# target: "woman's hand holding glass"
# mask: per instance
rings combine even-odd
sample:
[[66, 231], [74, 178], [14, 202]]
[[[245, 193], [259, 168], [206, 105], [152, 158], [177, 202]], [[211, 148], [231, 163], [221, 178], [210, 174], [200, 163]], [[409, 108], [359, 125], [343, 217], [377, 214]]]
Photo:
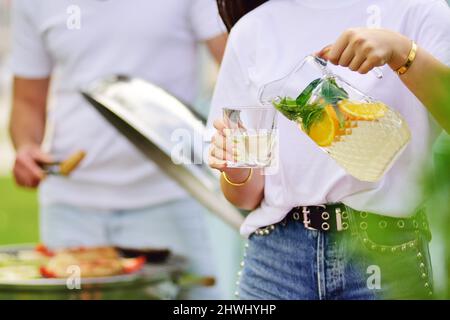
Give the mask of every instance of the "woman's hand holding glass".
[[223, 119], [217, 119], [214, 123], [214, 127], [216, 132], [212, 138], [209, 155], [209, 166], [222, 172], [223, 172], [228, 179], [234, 183], [239, 184], [246, 180], [250, 175], [252, 169], [238, 168], [228, 168], [227, 162], [232, 162], [235, 157], [235, 152], [233, 144], [227, 136], [227, 130], [230, 130]]
[[229, 168], [227, 163], [234, 161], [234, 147], [227, 135], [231, 130], [227, 125], [225, 119], [219, 119], [214, 122], [216, 132], [212, 139], [209, 154], [209, 166], [222, 172], [221, 184], [222, 190], [226, 198], [235, 206], [244, 210], [253, 210], [259, 206], [264, 196], [264, 177], [261, 173], [261, 169], [237, 168]]
[[220, 119], [216, 119], [214, 123], [214, 127], [216, 130], [216, 132], [212, 138], [211, 143], [209, 155], [209, 166], [222, 172], [227, 169], [227, 161], [233, 159], [233, 153], [232, 146], [230, 143], [227, 148], [225, 129], [226, 131], [226, 126], [224, 120]]

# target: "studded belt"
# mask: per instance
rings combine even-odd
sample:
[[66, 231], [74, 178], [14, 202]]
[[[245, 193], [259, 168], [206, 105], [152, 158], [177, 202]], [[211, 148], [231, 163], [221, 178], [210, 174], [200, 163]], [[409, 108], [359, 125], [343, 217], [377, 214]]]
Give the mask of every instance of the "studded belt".
[[[333, 204], [314, 206], [305, 206], [293, 208], [279, 224], [284, 225], [290, 222], [302, 223], [305, 228], [309, 230], [328, 232], [341, 232], [354, 228], [365, 231], [378, 229], [412, 231], [424, 233], [427, 238], [431, 239], [431, 235], [427, 219], [424, 210], [419, 210], [412, 218], [399, 218], [389, 217], [371, 213], [353, 210], [341, 203]], [[261, 236], [269, 235], [275, 229], [276, 225], [271, 225], [257, 230], [255, 234]]]
[[[350, 213], [348, 209], [344, 204], [340, 204], [323, 205], [317, 206], [299, 207], [293, 208], [288, 214], [284, 222], [285, 223], [289, 220], [302, 223], [307, 230], [317, 230], [325, 232], [339, 232], [348, 230], [352, 219], [359, 229], [365, 230], [370, 228], [389, 229], [417, 230], [429, 232], [428, 222], [423, 212], [419, 211], [413, 218], [398, 218], [383, 216], [371, 213], [352, 210]], [[353, 217], [349, 216], [353, 213]]]
[[346, 231], [349, 227], [349, 214], [346, 209], [346, 206], [342, 204], [333, 204], [331, 205], [310, 206], [304, 207], [297, 207], [292, 209], [287, 216], [285, 222], [289, 221], [289, 220], [302, 223], [307, 230], [318, 230], [326, 232], [339, 231]]

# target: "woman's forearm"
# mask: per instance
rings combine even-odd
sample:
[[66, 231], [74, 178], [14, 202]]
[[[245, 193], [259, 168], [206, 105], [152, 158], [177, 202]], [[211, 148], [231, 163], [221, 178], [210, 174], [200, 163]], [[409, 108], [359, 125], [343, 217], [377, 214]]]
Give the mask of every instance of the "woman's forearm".
[[227, 143], [227, 136], [225, 132], [228, 128], [223, 118], [214, 120], [214, 126], [217, 131], [212, 138], [209, 153], [208, 163], [211, 167], [222, 172], [221, 181], [221, 187], [224, 194], [228, 201], [238, 208], [250, 211], [256, 209], [260, 204], [264, 196], [264, 187], [265, 181], [262, 169], [229, 168], [226, 162], [234, 160], [233, 155], [235, 151], [232, 143]]
[[414, 62], [406, 73], [400, 77], [403, 82], [414, 95], [424, 104], [435, 119], [447, 132], [450, 132], [450, 68], [439, 61], [424, 49], [419, 48]]
[[[407, 71], [407, 72], [399, 76], [401, 80], [407, 87], [422, 103], [434, 117], [437, 122], [448, 132], [450, 132], [450, 68], [439, 61], [431, 54], [422, 48], [418, 47], [415, 59]], [[401, 34], [388, 31], [384, 31], [381, 35], [384, 38], [391, 44], [392, 52], [388, 64], [394, 72], [404, 65], [407, 60], [412, 47], [411, 40]]]
[[[262, 174], [261, 170], [254, 170], [250, 178], [243, 186], [235, 186], [231, 184], [222, 176], [221, 179], [221, 184], [222, 190], [227, 200], [237, 207], [244, 210], [255, 210], [260, 204], [264, 195], [264, 177]], [[247, 169], [226, 169], [226, 175], [228, 180], [235, 184], [238, 184], [244, 181], [249, 177], [250, 171]]]
[[[404, 66], [408, 59], [412, 46], [411, 40], [400, 33], [384, 29], [358, 28], [346, 30], [335, 43], [322, 49], [317, 55], [336, 64], [364, 74], [376, 67], [388, 64], [394, 72]], [[409, 69], [400, 78], [408, 88], [426, 107], [436, 120], [446, 131], [450, 132], [450, 68], [443, 64], [422, 48], [418, 48], [416, 56]]]

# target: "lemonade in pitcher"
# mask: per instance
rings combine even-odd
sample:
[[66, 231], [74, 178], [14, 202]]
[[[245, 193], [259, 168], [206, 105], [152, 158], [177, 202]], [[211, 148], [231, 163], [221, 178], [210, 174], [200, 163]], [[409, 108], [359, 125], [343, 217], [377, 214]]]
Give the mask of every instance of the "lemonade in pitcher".
[[[411, 138], [410, 131], [407, 124], [400, 114], [392, 110], [385, 104], [369, 97], [356, 89], [345, 81], [328, 70], [324, 61], [312, 56], [306, 58], [294, 72], [282, 79], [266, 85], [261, 96], [268, 101], [287, 118], [298, 123], [299, 129], [305, 133], [351, 175], [362, 181], [374, 182], [379, 180], [394, 162]], [[320, 77], [311, 81], [312, 72], [304, 65], [313, 66], [320, 71]], [[296, 89], [298, 95], [292, 96]]]

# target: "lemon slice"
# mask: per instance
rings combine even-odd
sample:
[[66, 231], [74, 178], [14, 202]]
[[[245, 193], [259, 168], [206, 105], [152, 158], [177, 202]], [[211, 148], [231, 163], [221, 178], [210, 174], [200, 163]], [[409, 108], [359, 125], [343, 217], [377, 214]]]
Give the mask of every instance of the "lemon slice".
[[319, 145], [319, 146], [324, 147], [330, 146], [334, 141], [339, 129], [339, 123], [338, 118], [334, 109], [331, 105], [324, 108], [324, 112], [320, 120], [317, 121], [311, 125], [309, 133], [309, 137]]
[[355, 102], [347, 100], [343, 100], [338, 103], [339, 110], [344, 114], [350, 119], [355, 120], [361, 120], [372, 121], [384, 117], [388, 109], [387, 106], [380, 102], [370, 103], [365, 103]]

